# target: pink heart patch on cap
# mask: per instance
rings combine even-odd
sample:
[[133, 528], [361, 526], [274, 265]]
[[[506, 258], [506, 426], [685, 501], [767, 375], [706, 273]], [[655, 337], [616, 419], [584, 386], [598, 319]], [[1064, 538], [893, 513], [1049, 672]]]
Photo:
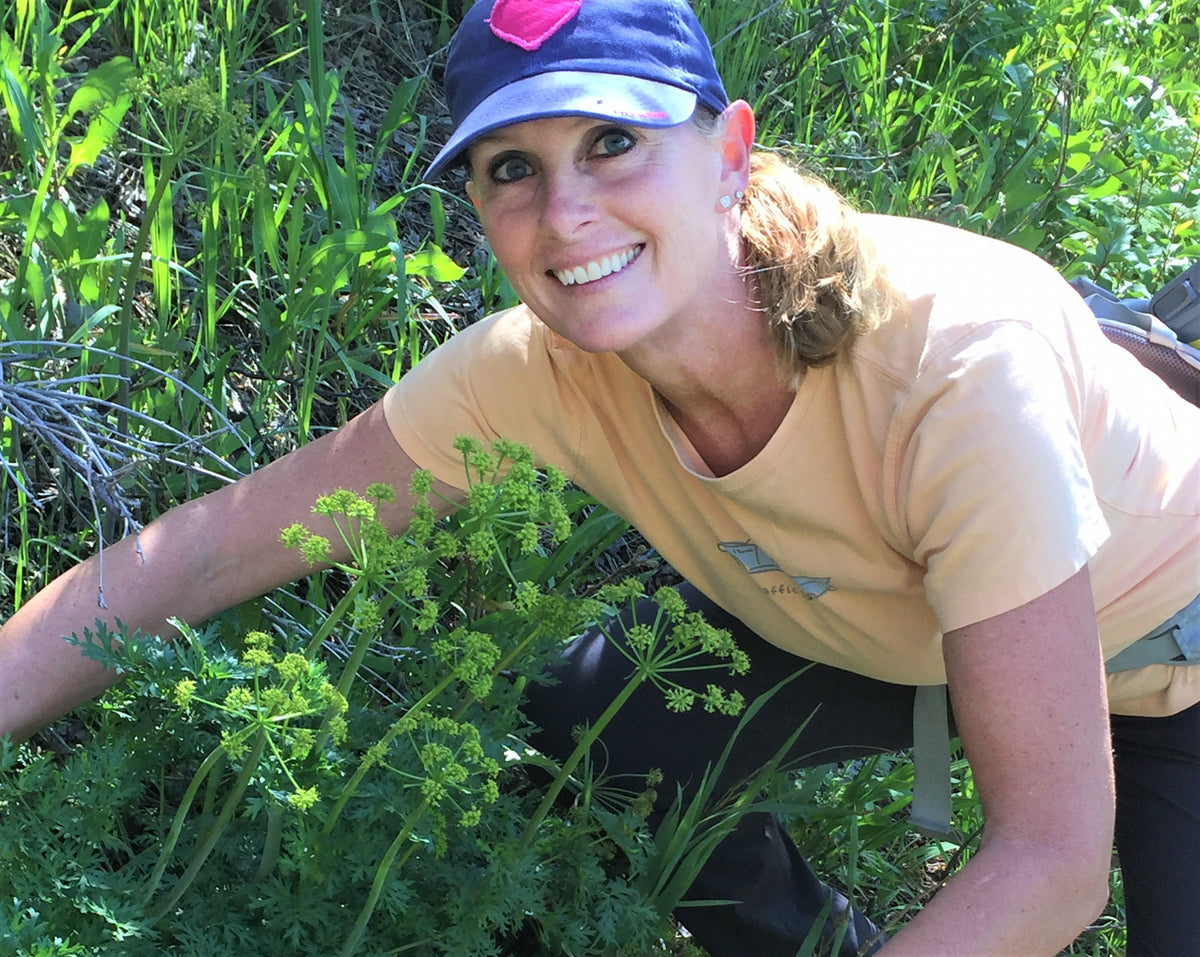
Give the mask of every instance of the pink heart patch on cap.
[[496, 0], [488, 22], [492, 31], [498, 38], [514, 44], [527, 51], [536, 50], [565, 24], [576, 15], [583, 0]]

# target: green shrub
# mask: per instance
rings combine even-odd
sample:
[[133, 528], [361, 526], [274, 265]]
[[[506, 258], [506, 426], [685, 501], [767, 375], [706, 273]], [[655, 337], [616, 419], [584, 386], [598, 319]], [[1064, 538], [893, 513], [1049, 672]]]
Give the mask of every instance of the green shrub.
[[[643, 594], [638, 580], [602, 585], [586, 598], [570, 586], [626, 526], [565, 485], [560, 472], [536, 473], [529, 451], [501, 442], [493, 452], [461, 442], [472, 490], [469, 505], [446, 524], [432, 525], [427, 472], [413, 479], [419, 503], [408, 535], [390, 537], [375, 518], [377, 504], [393, 492], [380, 484], [363, 497], [342, 490], [319, 500], [314, 510], [335, 519], [354, 557], [320, 583], [333, 608], [311, 594], [300, 616], [247, 607], [197, 629], [180, 622], [181, 637], [172, 644], [139, 633], [114, 635], [101, 626], [77, 639], [84, 653], [123, 673], [123, 681], [82, 717], [87, 739], [66, 755], [4, 745], [0, 761], [0, 934], [7, 952], [97, 954], [368, 953], [493, 954], [523, 933], [550, 953], [648, 953], [668, 931], [669, 912], [712, 845], [756, 799], [754, 790], [714, 818], [703, 804], [679, 808], [655, 841], [645, 825], [656, 780], [650, 768], [643, 792], [626, 793], [597, 777], [587, 753], [608, 720], [635, 689], [648, 681], [663, 691], [665, 708], [704, 706], [739, 714], [743, 702], [710, 683], [706, 702], [683, 690], [672, 675], [694, 669], [701, 645], [739, 673], [749, 664], [727, 635], [704, 624], [670, 588], [657, 593], [657, 613], [630, 634], [631, 679], [626, 689], [561, 763], [526, 748], [519, 689], [567, 639]], [[283, 530], [281, 544], [317, 561], [330, 543], [299, 525]]]

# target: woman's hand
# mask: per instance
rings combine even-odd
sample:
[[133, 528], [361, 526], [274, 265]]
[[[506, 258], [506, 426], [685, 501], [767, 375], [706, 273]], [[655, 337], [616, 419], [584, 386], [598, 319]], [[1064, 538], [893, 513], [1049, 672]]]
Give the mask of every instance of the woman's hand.
[[[328, 537], [334, 545], [333, 559], [344, 559], [343, 546], [328, 518], [311, 512], [317, 497], [343, 487], [362, 493], [371, 482], [384, 482], [396, 488], [396, 503], [384, 506], [379, 518], [395, 533], [407, 527], [410, 515], [409, 483], [415, 464], [395, 442], [378, 403], [339, 430], [305, 446], [228, 487], [168, 511], [139, 534], [114, 544], [104, 552], [103, 589], [106, 608], [99, 607], [100, 565], [97, 555], [50, 583], [0, 628], [0, 732], [21, 739], [109, 686], [115, 677], [62, 638], [94, 627], [98, 617], [111, 626], [118, 618], [127, 628], [174, 636], [165, 619], [175, 616], [194, 625], [227, 608], [313, 571], [294, 550], [285, 549], [279, 538], [282, 529], [297, 521]], [[435, 490], [452, 499], [461, 498], [457, 491], [438, 482]]]
[[1086, 568], [1045, 595], [1014, 610], [946, 634], [944, 652], [955, 719], [981, 795], [986, 821], [980, 849], [923, 911], [879, 952], [889, 957], [951, 955], [1052, 956], [1068, 945], [1102, 909], [1107, 897], [1114, 821], [1114, 790], [1104, 676], [1089, 577]]

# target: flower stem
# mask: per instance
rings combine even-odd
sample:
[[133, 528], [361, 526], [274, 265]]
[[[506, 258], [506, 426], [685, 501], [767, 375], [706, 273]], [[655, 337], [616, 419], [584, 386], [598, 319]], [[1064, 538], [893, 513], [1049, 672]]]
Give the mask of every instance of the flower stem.
[[[429, 805], [427, 798], [409, 815], [378, 866], [370, 891], [345, 944], [340, 952], [338, 957], [351, 957], [365, 932], [368, 923], [383, 891], [387, 875], [402, 845], [410, 839], [414, 827]], [[416, 845], [412, 843], [398, 864], [402, 866], [414, 852]]]
[[158, 862], [144, 893], [141, 903], [144, 907], [152, 897], [165, 871], [183, 828], [187, 814], [201, 785], [224, 753], [223, 747], [219, 744], [205, 759], [195, 773], [180, 803], [165, 844], [160, 854]]
[[266, 746], [267, 732], [261, 728], [257, 733], [255, 741], [231, 790], [224, 801], [220, 814], [196, 847], [193, 857], [184, 873], [169, 894], [148, 916], [148, 923], [154, 924], [169, 912], [183, 895], [194, 880], [232, 818], [239, 802], [257, 768]]
[[[454, 679], [454, 675], [447, 675], [432, 689], [409, 708], [401, 718], [395, 721], [379, 742], [384, 748], [388, 747], [405, 725], [406, 720], [418, 713], [451, 684]], [[345, 805], [372, 766], [371, 761], [365, 754], [354, 774], [341, 791], [322, 829], [323, 834], [328, 835], [332, 830]]]
[[572, 773], [608, 724], [647, 677], [646, 673], [639, 669], [599, 718], [581, 737], [575, 749], [562, 766], [524, 830], [518, 849], [523, 852], [532, 844], [538, 828], [550, 811], [555, 801]]

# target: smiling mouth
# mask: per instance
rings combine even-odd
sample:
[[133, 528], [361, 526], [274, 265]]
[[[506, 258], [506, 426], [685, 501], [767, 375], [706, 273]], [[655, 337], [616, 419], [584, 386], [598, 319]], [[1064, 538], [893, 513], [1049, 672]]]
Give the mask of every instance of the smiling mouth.
[[644, 244], [637, 244], [621, 252], [602, 257], [597, 261], [593, 261], [568, 269], [551, 271], [561, 284], [565, 286], [586, 284], [598, 280], [615, 272], [619, 272], [637, 258], [644, 248]]

